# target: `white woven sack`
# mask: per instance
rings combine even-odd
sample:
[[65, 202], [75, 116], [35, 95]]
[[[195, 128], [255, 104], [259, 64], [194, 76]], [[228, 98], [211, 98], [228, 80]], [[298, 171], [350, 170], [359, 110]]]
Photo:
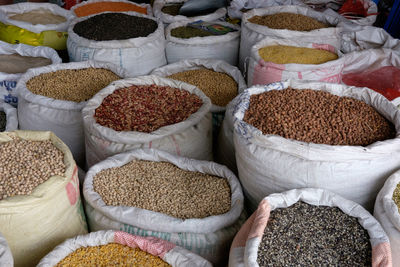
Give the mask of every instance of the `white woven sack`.
[[[33, 3], [26, 2], [22, 3], [8, 5], [4, 5], [0, 7], [0, 22], [1, 22], [7, 25], [14, 25], [19, 27], [30, 31], [36, 33], [40, 33], [44, 31], [51, 31], [66, 32], [68, 28], [70, 21], [73, 17], [70, 11], [66, 10], [55, 4], [49, 3]], [[65, 17], [67, 21], [62, 23], [56, 24], [48, 24], [46, 25], [42, 24], [38, 24], [34, 25], [31, 23], [23, 21], [15, 20], [9, 18], [9, 13], [13, 13], [20, 14], [41, 8], [46, 9], [53, 13], [53, 14], [58, 15]]]
[[[146, 8], [147, 12], [147, 15], [152, 16], [153, 14], [152, 9], [150, 4], [144, 4], [146, 3], [141, 4], [126, 0], [87, 0], [75, 5], [70, 9], [73, 16], [78, 17], [75, 12], [76, 9], [80, 7], [84, 6], [88, 4], [94, 3], [111, 2], [115, 2], [119, 3], [119, 2], [131, 4], [139, 7]], [[100, 12], [96, 14], [103, 13], [101, 12]]]
[[[203, 160], [212, 160], [212, 126], [210, 109], [211, 105], [210, 99], [204, 95], [205, 94], [196, 87], [182, 82], [151, 75], [121, 80], [113, 83], [99, 92], [90, 100], [82, 111], [85, 132], [86, 154], [86, 160], [89, 167], [113, 155], [137, 148], [153, 148], [165, 151], [181, 156]], [[100, 106], [104, 98], [111, 94], [116, 90], [134, 85], [152, 85], [152, 84], [182, 89], [195, 94], [202, 100], [203, 104], [198, 111], [192, 114], [184, 121], [171, 125], [164, 126], [150, 133], [146, 133], [134, 131], [116, 131], [110, 128], [104, 127], [97, 123], [94, 117], [95, 109]]]
[[13, 258], [9, 247], [6, 240], [5, 239], [0, 232], [0, 266], [13, 266]]
[[[23, 44], [14, 45], [0, 41], [0, 54], [5, 55], [14, 54], [18, 54], [22, 56], [41, 57], [47, 58], [51, 60], [52, 64], [56, 64], [61, 63], [61, 59], [55, 50], [49, 47], [41, 46], [36, 46], [36, 47]], [[12, 105], [16, 106], [18, 99], [16, 89], [17, 83], [19, 79], [23, 73], [9, 74], [11, 73], [0, 72], [0, 100], [5, 100], [3, 101]]]
[[116, 243], [134, 248], [137, 248], [160, 258], [171, 265], [173, 267], [210, 267], [212, 266], [208, 261], [193, 253], [183, 248], [176, 246], [169, 242], [152, 237], [143, 237], [131, 235], [124, 232], [108, 230], [109, 231], [102, 231], [92, 232], [86, 235], [81, 235], [67, 240], [60, 244], [56, 248], [40, 261], [37, 267], [52, 267], [54, 266], [67, 256], [76, 250], [83, 247], [89, 247], [105, 245], [112, 243]]
[[0, 111], [3, 111], [6, 115], [6, 126], [5, 131], [13, 131], [18, 129], [18, 121], [17, 112], [16, 108], [0, 100]]
[[[84, 61], [89, 60], [104, 61], [112, 63], [125, 69], [129, 77], [133, 77], [141, 75], [149, 74], [153, 69], [166, 64], [165, 49], [164, 27], [162, 23], [158, 21], [153, 17], [135, 12], [118, 12], [124, 14], [151, 19], [157, 22], [158, 28], [146, 37], [133, 38], [124, 40], [99, 41], [91, 40], [78, 36], [73, 30], [74, 26], [79, 22], [86, 20], [96, 15], [73, 19], [68, 29], [68, 36], [67, 45], [70, 61]], [[101, 14], [108, 13], [114, 13], [112, 12], [104, 12]]]
[[358, 204], [326, 190], [311, 188], [304, 188], [287, 191], [279, 194], [273, 194], [263, 198], [257, 209], [253, 214], [246, 222], [236, 236], [233, 242], [230, 253], [229, 262], [229, 267], [258, 267], [257, 258], [258, 247], [261, 242], [263, 234], [268, 222], [270, 212], [276, 209], [289, 207], [299, 201], [302, 201], [311, 205], [319, 206], [338, 207], [341, 211], [350, 216], [358, 218], [358, 221], [362, 227], [368, 231], [369, 236], [372, 249], [372, 266], [391, 267], [392, 263], [389, 240], [384, 230], [377, 220], [371, 214]]
[[[235, 108], [234, 141], [237, 167], [244, 192], [247, 196], [252, 207], [256, 207], [260, 200], [266, 195], [296, 188], [312, 187], [327, 189], [344, 197], [360, 204], [368, 210], [372, 210], [376, 196], [388, 176], [400, 167], [400, 111], [389, 101], [381, 95], [369, 89], [336, 84], [304, 81], [289, 81], [262, 86], [254, 86], [240, 95], [241, 100]], [[290, 86], [290, 88], [320, 90], [331, 93], [335, 95], [351, 97], [362, 101], [372, 106], [383, 116], [394, 124], [396, 132], [396, 138], [374, 143], [365, 147], [359, 146], [337, 146], [309, 143], [288, 139], [275, 135], [265, 135], [258, 129], [243, 121], [244, 114], [248, 108], [251, 95], [273, 90], [281, 90]]]
[[[164, 77], [180, 72], [205, 68], [213, 70], [219, 72], [225, 73], [231, 76], [235, 80], [238, 85], [238, 93], [244, 91], [247, 87], [244, 79], [240, 71], [237, 67], [231, 65], [223, 61], [214, 59], [190, 59], [188, 60], [183, 60], [156, 69], [150, 74], [159, 76]], [[212, 104], [211, 112], [221, 112], [225, 111], [225, 107], [223, 107]]]
[[215, 12], [208, 14], [200, 16], [189, 17], [181, 15], [174, 16], [164, 13], [161, 11], [163, 7], [167, 4], [174, 3], [180, 3], [188, 1], [186, 0], [155, 0], [153, 4], [153, 12], [155, 17], [159, 19], [165, 24], [167, 25], [171, 23], [178, 22], [186, 21], [188, 22], [192, 22], [200, 20], [207, 21], [213, 21], [221, 19], [225, 17], [226, 13], [226, 8], [220, 8], [215, 11]]
[[87, 233], [86, 221], [80, 197], [79, 184], [76, 164], [69, 149], [60, 139], [50, 132], [16, 131], [9, 133], [0, 133], [0, 142], [6, 142], [11, 140], [10, 134], [25, 139], [39, 141], [50, 140], [57, 148], [63, 152], [66, 169], [64, 176], [53, 176], [49, 179], [35, 188], [31, 194], [27, 195], [19, 195], [7, 198], [0, 201], [0, 231], [5, 237], [13, 255], [15, 267], [35, 266], [40, 260], [45, 255], [57, 245], [66, 239], [81, 234]]
[[[239, 181], [233, 173], [223, 166], [212, 162], [202, 161], [176, 156], [166, 152], [150, 149], [137, 149], [126, 153], [115, 155], [91, 167], [85, 178], [83, 193], [87, 203], [86, 207], [89, 224], [91, 230], [109, 229], [122, 230], [130, 233], [144, 236], [148, 235], [162, 238], [192, 251], [216, 264], [223, 262], [228, 253], [229, 247], [235, 234], [243, 221], [238, 219], [243, 211], [243, 195]], [[157, 212], [134, 207], [118, 206], [107, 206], [93, 187], [93, 177], [102, 170], [110, 168], [123, 166], [133, 160], [143, 160], [159, 162], [169, 162], [184, 170], [194, 171], [214, 175], [228, 180], [231, 191], [231, 209], [226, 213], [203, 218], [181, 219]]]
[[383, 187], [379, 193], [376, 199], [374, 210], [374, 217], [379, 221], [390, 240], [393, 263], [393, 266], [400, 266], [400, 215], [399, 210], [392, 197], [395, 189], [400, 182], [400, 172], [397, 171], [389, 177], [386, 181]]
[[[249, 62], [247, 79], [249, 87], [250, 86], [258, 84], [268, 84], [274, 82], [284, 81], [290, 79], [295, 79], [321, 81], [335, 83], [340, 83], [342, 70], [344, 66], [344, 60], [340, 51], [334, 47], [324, 42], [324, 38], [320, 37], [315, 37], [313, 42], [304, 42], [301, 38], [293, 39], [280, 39], [271, 37], [267, 37], [254, 45], [251, 49], [251, 56]], [[264, 61], [259, 54], [259, 50], [262, 48], [274, 45], [282, 45], [298, 47], [315, 48], [332, 52], [338, 55], [338, 59], [329, 61], [321, 64], [277, 64]]]
[[166, 29], [166, 52], [167, 62], [170, 64], [181, 60], [190, 59], [214, 59], [223, 60], [232, 65], [237, 65], [240, 37], [240, 27], [226, 22], [212, 22], [225, 26], [238, 30], [237, 31], [218, 36], [196, 37], [185, 39], [171, 36], [171, 30], [178, 27], [185, 26], [189, 23], [185, 21], [181, 22], [176, 22], [169, 25]]
[[288, 5], [307, 6], [302, 2], [304, 1], [296, 0], [276, 0], [272, 1], [268, 0], [232, 0], [229, 7], [228, 8], [228, 14], [230, 18], [234, 18], [241, 19], [243, 14], [245, 14], [241, 11], [244, 9], [250, 10], [251, 9], [264, 8], [274, 6], [284, 6]]
[[[313, 10], [311, 8], [299, 6], [273, 6], [273, 7], [254, 9], [244, 14], [242, 18], [241, 31], [241, 39], [239, 57], [239, 68], [243, 71], [246, 67], [246, 58], [250, 57], [251, 48], [259, 41], [267, 37], [272, 37], [286, 39], [288, 38], [293, 39], [301, 38], [305, 42], [312, 42], [317, 38], [322, 38], [325, 44], [328, 44], [338, 49], [340, 48], [340, 35], [341, 30], [338, 19]], [[248, 20], [254, 16], [270, 15], [285, 12], [286, 12], [304, 15], [316, 19], [321, 22], [336, 26], [337, 27], [332, 27], [313, 30], [308, 32], [294, 31], [283, 29], [273, 29], [260, 25], [248, 22]]]
[[26, 83], [32, 78], [44, 73], [54, 72], [59, 70], [68, 69], [102, 68], [107, 69], [122, 77], [126, 77], [125, 70], [110, 63], [89, 61], [83, 62], [57, 64], [28, 70], [22, 77], [17, 85], [19, 97], [18, 110], [18, 114], [20, 129], [25, 130], [49, 130], [53, 132], [62, 140], [66, 143], [71, 150], [75, 160], [82, 167], [85, 161], [85, 152], [84, 133], [81, 112], [82, 108], [86, 105], [86, 101], [77, 103], [72, 101], [59, 100], [39, 95], [34, 94], [26, 87]]

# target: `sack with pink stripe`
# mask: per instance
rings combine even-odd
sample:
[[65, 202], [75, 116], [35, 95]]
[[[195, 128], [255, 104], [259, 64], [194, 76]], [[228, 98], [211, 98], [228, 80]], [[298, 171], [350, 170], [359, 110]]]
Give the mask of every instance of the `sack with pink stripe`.
[[[325, 43], [323, 37], [316, 37], [314, 42], [306, 42], [301, 39], [281, 39], [268, 37], [262, 40], [253, 46], [252, 45], [251, 54], [248, 67], [248, 86], [262, 84], [266, 84], [293, 79], [320, 81], [335, 83], [341, 83], [341, 73], [344, 66], [344, 61], [338, 49], [331, 45]], [[262, 47], [280, 45], [310, 48], [325, 50], [335, 53], [340, 57], [338, 59], [329, 61], [321, 64], [276, 64], [272, 62], [266, 62], [259, 56], [259, 51]]]
[[[260, 202], [258, 208], [242, 227], [236, 236], [231, 247], [229, 262], [229, 267], [254, 267], [259, 266], [257, 259], [259, 246], [262, 240], [263, 235], [269, 221], [270, 212], [276, 209], [283, 209], [291, 206], [299, 201], [316, 206], [338, 207], [343, 213], [358, 219], [358, 223], [368, 232], [372, 250], [372, 266], [387, 267], [392, 266], [392, 261], [389, 240], [387, 236], [379, 223], [371, 214], [358, 204], [352, 201], [343, 198], [331, 192], [322, 189], [306, 188], [292, 190], [277, 194], [273, 194], [266, 197]], [[327, 222], [322, 222], [314, 227], [320, 229], [325, 229]], [[291, 238], [297, 240], [301, 240], [303, 234], [297, 234]], [[329, 247], [321, 249], [322, 253], [334, 249]], [[334, 236], [327, 231], [325, 235], [330, 235]], [[301, 253], [296, 252], [300, 258]], [[313, 223], [311, 219], [309, 223]]]
[[50, 267], [54, 266], [67, 256], [76, 250], [82, 247], [86, 247], [106, 245], [111, 243], [115, 243], [131, 247], [132, 248], [137, 248], [150, 254], [158, 257], [173, 267], [210, 267], [212, 266], [208, 261], [193, 253], [187, 250], [177, 246], [172, 243], [153, 237], [145, 237], [135, 236], [124, 232], [108, 230], [110, 231], [103, 231], [93, 232], [89, 234], [77, 236], [74, 238], [69, 239], [59, 245], [51, 252], [44, 257], [36, 267]]

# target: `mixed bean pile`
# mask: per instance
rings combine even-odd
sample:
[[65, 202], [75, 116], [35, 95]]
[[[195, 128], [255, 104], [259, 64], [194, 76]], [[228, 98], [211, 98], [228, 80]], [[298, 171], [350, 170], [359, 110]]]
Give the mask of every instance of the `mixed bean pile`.
[[393, 193], [393, 197], [392, 198], [395, 203], [399, 209], [399, 213], [400, 211], [400, 182], [396, 187], [396, 188]]
[[20, 56], [22, 55], [16, 54], [9, 54], [5, 55], [0, 55], [0, 72], [8, 73], [10, 74], [23, 73], [27, 71], [28, 69], [33, 68], [49, 65], [53, 62], [50, 59], [42, 57]]
[[105, 98], [102, 103], [95, 111], [95, 116], [96, 122], [105, 127], [111, 128], [117, 131], [136, 131], [150, 133], [164, 126], [174, 124], [185, 120], [202, 106], [202, 100], [196, 95], [180, 89], [166, 86], [148, 85], [133, 85], [133, 86], [116, 90]]
[[249, 107], [244, 116], [244, 121], [252, 125], [260, 130], [265, 134], [272, 134], [281, 136], [287, 138], [310, 143], [336, 145], [366, 146], [376, 142], [394, 138], [396, 134], [392, 123], [387, 120], [372, 107], [362, 101], [348, 97], [340, 97], [326, 92], [307, 89], [300, 90], [290, 88], [283, 90], [273, 90], [260, 94], [251, 96]]
[[56, 175], [60, 176], [64, 176], [65, 171], [64, 156], [62, 152], [57, 148], [53, 144], [50, 140], [42, 141], [35, 141], [25, 140], [14, 136], [12, 141], [0, 143], [0, 200], [17, 195], [29, 195], [39, 185], [45, 182], [51, 177]]
[[284, 29], [296, 31], [310, 31], [318, 29], [326, 28], [330, 26], [313, 18], [299, 14], [283, 12], [282, 13], [278, 13], [271, 15], [259, 16], [255, 16], [247, 20], [252, 23], [261, 25], [266, 26], [273, 29]]
[[41, 74], [30, 79], [26, 84], [28, 90], [35, 94], [45, 96], [51, 98], [76, 102], [86, 101], [93, 97], [96, 93], [108, 85], [113, 81], [120, 79], [120, 77], [114, 73], [112, 71], [100, 68], [87, 68], [85, 69], [69, 69], [46, 73]]
[[274, 46], [269, 46], [259, 49], [259, 54], [262, 59], [267, 62], [272, 62], [278, 64], [286, 64], [290, 63], [303, 64], [321, 64], [338, 58], [337, 54], [331, 52], [326, 50], [317, 49], [301, 47], [290, 46], [278, 45], [272, 45]]
[[1, 132], [5, 131], [7, 122], [6, 113], [4, 111], [0, 111], [0, 132]]
[[115, 243], [109, 243], [111, 244], [88, 247], [81, 247], [70, 254], [58, 263], [55, 267], [76, 267], [99, 266], [119, 266], [142, 267], [144, 266], [149, 267], [170, 267], [170, 265], [158, 257], [137, 248], [131, 248], [131, 247]]
[[[103, 13], [89, 18], [77, 23], [72, 30], [78, 35], [85, 38], [98, 41], [121, 40], [140, 37], [146, 37], [157, 30], [158, 25], [154, 20], [147, 18], [120, 13]], [[121, 25], [125, 25], [122, 28]]]
[[358, 222], [357, 218], [349, 216], [336, 207], [316, 206], [301, 202], [297, 203], [287, 208], [272, 210], [260, 244], [258, 249], [257, 262], [262, 267], [269, 266], [371, 266], [372, 251], [368, 233]]
[[141, 208], [158, 212], [182, 219], [195, 218], [202, 218], [225, 213], [229, 211], [231, 206], [231, 193], [229, 184], [227, 180], [216, 176], [195, 172], [183, 170], [170, 163], [135, 160], [123, 166], [103, 170], [94, 176], [93, 181], [93, 188], [102, 198], [107, 205], [114, 206], [128, 206]]
[[235, 80], [229, 75], [225, 73], [218, 72], [208, 69], [198, 69], [196, 70], [192, 70], [176, 73], [172, 75], [168, 76], [168, 78], [177, 80], [185, 82], [194, 85], [203, 91], [211, 100], [213, 104], [220, 106], [226, 106], [238, 93], [238, 86]]

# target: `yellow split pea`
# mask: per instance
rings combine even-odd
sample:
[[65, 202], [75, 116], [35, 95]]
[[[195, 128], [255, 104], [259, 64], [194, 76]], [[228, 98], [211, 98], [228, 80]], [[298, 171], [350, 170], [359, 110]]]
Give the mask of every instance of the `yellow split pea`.
[[338, 58], [337, 54], [330, 52], [330, 51], [311, 48], [300, 47], [280, 45], [272, 45], [274, 46], [269, 46], [259, 49], [259, 54], [262, 59], [267, 62], [272, 62], [276, 64], [287, 64], [291, 63], [300, 64], [321, 64]]

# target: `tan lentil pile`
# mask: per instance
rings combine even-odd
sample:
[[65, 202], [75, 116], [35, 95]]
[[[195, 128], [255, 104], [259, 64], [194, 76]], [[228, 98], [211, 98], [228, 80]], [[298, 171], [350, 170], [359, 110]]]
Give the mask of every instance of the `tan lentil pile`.
[[34, 25], [41, 24], [45, 25], [52, 24], [58, 24], [66, 22], [67, 20], [65, 17], [52, 13], [49, 9], [41, 8], [33, 10], [22, 13], [16, 14], [18, 13], [8, 13], [10, 19], [20, 21], [26, 22], [30, 23]]
[[103, 126], [111, 128], [117, 131], [127, 131], [152, 132], [163, 126], [170, 125], [186, 120], [189, 116], [197, 111], [203, 104], [201, 99], [196, 95], [180, 89], [167, 86], [158, 86], [154, 85], [134, 85], [130, 87], [119, 89], [115, 91], [104, 99], [102, 103], [95, 111], [95, 116], [96, 122]]
[[326, 50], [317, 49], [301, 47], [290, 46], [278, 45], [269, 46], [259, 49], [259, 55], [264, 61], [271, 62], [278, 64], [286, 64], [290, 63], [303, 64], [321, 64], [338, 58], [337, 54], [331, 52]]
[[172, 266], [158, 257], [137, 248], [131, 248], [131, 247], [115, 243], [109, 243], [111, 244], [89, 247], [81, 247], [70, 254], [58, 263], [55, 267], [77, 267], [100, 266], [115, 266], [138, 267], [168, 267]]
[[318, 29], [326, 28], [330, 26], [317, 20], [313, 18], [299, 14], [283, 12], [282, 13], [278, 13], [271, 15], [259, 16], [255, 16], [249, 19], [249, 22], [256, 24], [262, 25], [274, 29], [284, 29], [296, 31], [310, 31]]
[[310, 143], [336, 145], [366, 146], [378, 141], [394, 138], [396, 134], [393, 124], [380, 115], [374, 108], [359, 100], [348, 97], [340, 97], [327, 92], [308, 89], [297, 90], [289, 88], [284, 90], [273, 90], [260, 94], [251, 96], [249, 107], [244, 116], [244, 121], [252, 125], [260, 130], [265, 134], [272, 134], [281, 136], [287, 138]]
[[395, 203], [398, 206], [399, 210], [400, 213], [400, 183], [398, 184], [397, 184], [396, 188], [393, 193], [393, 197], [392, 198]]
[[183, 170], [170, 163], [164, 162], [154, 162], [137, 160], [120, 167], [103, 170], [94, 176], [93, 181], [93, 188], [102, 198], [107, 205], [114, 206], [128, 206], [141, 208], [158, 212], [182, 219], [195, 218], [202, 218], [225, 213], [230, 210], [231, 202], [231, 194], [229, 184], [227, 180], [211, 175], [195, 172]]
[[15, 137], [9, 142], [0, 143], [0, 200], [17, 195], [29, 195], [38, 186], [46, 181], [51, 177], [56, 175], [65, 176], [65, 165], [63, 161], [64, 156], [62, 152], [54, 146], [50, 140], [42, 141], [31, 141]]
[[207, 69], [199, 69], [195, 70], [192, 70], [176, 73], [167, 77], [168, 78], [177, 80], [185, 82], [194, 85], [203, 91], [211, 100], [213, 104], [224, 107], [237, 95], [238, 91], [238, 86], [235, 80], [229, 75], [225, 73], [222, 73]]
[[83, 69], [70, 69], [60, 70], [53, 72], [41, 74], [30, 79], [26, 84], [28, 90], [35, 94], [44, 96], [56, 99], [77, 102], [87, 101], [95, 95], [99, 91], [107, 86], [112, 82], [121, 78], [110, 70], [99, 68], [87, 68]]

